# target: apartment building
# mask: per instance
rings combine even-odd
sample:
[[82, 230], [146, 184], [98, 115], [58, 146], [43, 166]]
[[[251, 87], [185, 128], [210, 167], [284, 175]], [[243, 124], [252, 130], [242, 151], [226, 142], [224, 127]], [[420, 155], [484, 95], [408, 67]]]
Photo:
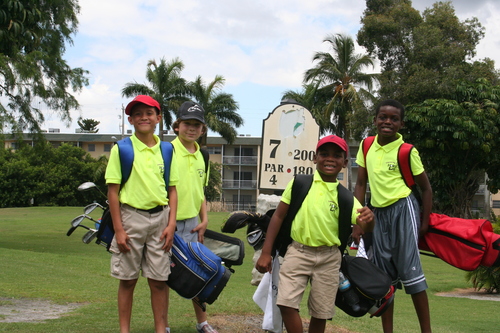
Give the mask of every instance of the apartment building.
[[[207, 148], [209, 152], [211, 161], [222, 164], [221, 176], [222, 180], [222, 194], [220, 200], [228, 211], [243, 210], [253, 210], [256, 205], [257, 198], [260, 193], [267, 194], [281, 194], [280, 191], [260, 190], [258, 184], [262, 141], [261, 137], [256, 137], [244, 135], [239, 135], [233, 144], [229, 144], [221, 137], [211, 136], [207, 137]], [[55, 148], [64, 143], [70, 143], [87, 151], [92, 157], [97, 158], [103, 155], [109, 156], [110, 151], [114, 143], [123, 137], [119, 134], [69, 133], [59, 133], [56, 129], [44, 134], [46, 138]], [[500, 193], [492, 194], [487, 190], [486, 185], [481, 185], [472, 202], [472, 210], [480, 216], [489, 216], [490, 208], [496, 215], [500, 215]], [[359, 143], [350, 141], [350, 151], [352, 166], [352, 175], [351, 180], [353, 189], [357, 176], [357, 167], [355, 160]], [[340, 182], [347, 187], [347, 169], [343, 169], [338, 177]], [[13, 140], [6, 139], [4, 148], [17, 149], [17, 143]], [[162, 138], [166, 141], [171, 141], [175, 138], [175, 134], [167, 134]], [[30, 142], [32, 138], [26, 133], [23, 140]], [[125, 136], [131, 135], [130, 131]]]

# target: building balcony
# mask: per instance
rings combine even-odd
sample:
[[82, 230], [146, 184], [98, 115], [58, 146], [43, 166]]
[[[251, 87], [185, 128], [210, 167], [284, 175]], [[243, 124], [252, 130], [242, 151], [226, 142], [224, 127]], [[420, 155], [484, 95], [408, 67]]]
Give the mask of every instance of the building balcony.
[[222, 183], [222, 188], [225, 189], [256, 189], [257, 187], [257, 180], [223, 180]]
[[257, 160], [258, 160], [257, 156], [224, 156], [223, 159], [222, 163], [225, 165], [247, 165], [256, 166], [257, 164]]

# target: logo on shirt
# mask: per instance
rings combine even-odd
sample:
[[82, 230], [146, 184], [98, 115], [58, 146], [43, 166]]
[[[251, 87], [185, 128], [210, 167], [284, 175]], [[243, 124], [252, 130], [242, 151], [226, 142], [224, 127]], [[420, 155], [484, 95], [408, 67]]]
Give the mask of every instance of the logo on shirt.
[[200, 178], [202, 178], [204, 174], [204, 170], [202, 169], [197, 169], [197, 171], [199, 175]]
[[331, 201], [329, 201], [330, 210], [331, 212], [335, 212], [338, 208], [338, 206], [335, 202]]
[[389, 171], [392, 171], [396, 169], [397, 165], [395, 162], [387, 162], [387, 166]]
[[162, 174], [164, 173], [164, 168], [165, 170], [164, 165], [165, 164], [158, 164], [159, 170], [161, 175]]

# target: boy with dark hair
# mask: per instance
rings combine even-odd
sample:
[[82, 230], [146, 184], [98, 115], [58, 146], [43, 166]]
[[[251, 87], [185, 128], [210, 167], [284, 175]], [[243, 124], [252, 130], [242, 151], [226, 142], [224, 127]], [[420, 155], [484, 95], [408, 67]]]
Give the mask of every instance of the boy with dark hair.
[[110, 249], [112, 253], [111, 264], [111, 275], [120, 280], [118, 292], [118, 305], [120, 333], [129, 333], [134, 290], [141, 270], [143, 276], [147, 278], [151, 293], [151, 300], [156, 333], [164, 333], [166, 325], [164, 315], [166, 311], [166, 282], [170, 273], [170, 251], [176, 226], [177, 195], [176, 187], [179, 177], [173, 155], [172, 159], [168, 187], [164, 179], [164, 161], [160, 148], [160, 140], [154, 133], [157, 124], [161, 121], [160, 106], [158, 102], [149, 96], [139, 95], [127, 105], [125, 112], [128, 116], [128, 122], [134, 126], [135, 132], [131, 138], [134, 154], [134, 160], [131, 175], [122, 187], [122, 175], [118, 144], [112, 148], [105, 176], [108, 187], [108, 198], [115, 234]]
[[[205, 230], [207, 229], [208, 223], [207, 207], [204, 192], [204, 188], [207, 184], [209, 175], [205, 172], [206, 168], [204, 159], [197, 141], [207, 130], [205, 123], [204, 110], [200, 104], [189, 101], [183, 103], [179, 109], [178, 118], [172, 126], [177, 136], [172, 142], [176, 156], [176, 160], [178, 167], [182, 172], [183, 176], [177, 185], [177, 191], [179, 202], [176, 219], [177, 228], [176, 233], [187, 242], [199, 242], [203, 243]], [[218, 333], [207, 321], [207, 314], [193, 300], [193, 305], [197, 320], [197, 324], [196, 328], [199, 333]], [[166, 318], [167, 326], [167, 333], [168, 333], [168, 314]], [[167, 302], [168, 300], [168, 289], [167, 291]]]
[[[432, 206], [432, 190], [417, 150], [411, 149], [411, 168], [415, 181], [422, 193], [422, 213], [421, 220], [419, 205], [411, 190], [405, 183], [399, 170], [398, 161], [398, 151], [403, 142], [402, 135], [398, 132], [404, 125], [404, 106], [396, 100], [384, 100], [377, 106], [374, 121], [377, 131], [377, 135], [366, 156], [366, 164], [361, 142], [356, 162], [359, 166], [354, 195], [364, 205], [368, 179], [370, 184], [371, 198], [371, 204], [374, 208], [375, 222], [373, 229], [373, 262], [392, 277], [394, 285], [404, 284], [406, 293], [411, 294], [422, 332], [431, 332], [429, 304], [426, 292], [427, 285], [420, 260], [418, 246], [418, 238], [424, 235], [429, 225], [429, 217]], [[393, 332], [393, 324], [394, 302], [382, 316], [382, 325], [384, 333]], [[372, 226], [364, 225], [365, 231]]]
[[[335, 301], [339, 280], [339, 273], [342, 255], [337, 247], [342, 244], [339, 235], [339, 209], [337, 188], [339, 184], [337, 177], [342, 168], [346, 167], [348, 147], [344, 139], [334, 135], [330, 135], [318, 141], [314, 161], [316, 169], [311, 187], [292, 223], [291, 232], [292, 242], [287, 251], [280, 269], [277, 304], [280, 309], [285, 326], [288, 333], [303, 333], [302, 322], [298, 311], [303, 294], [309, 282], [311, 285], [308, 306], [311, 317], [309, 333], [324, 333], [326, 325], [326, 321], [332, 318], [335, 312]], [[261, 255], [257, 262], [256, 267], [260, 273], [271, 272], [273, 245], [285, 217], [290, 209], [292, 181], [287, 186], [279, 204], [271, 219], [267, 232]], [[353, 228], [359, 228], [355, 223], [372, 221], [373, 213], [366, 207], [362, 207], [360, 203], [354, 199], [350, 223], [354, 224]]]

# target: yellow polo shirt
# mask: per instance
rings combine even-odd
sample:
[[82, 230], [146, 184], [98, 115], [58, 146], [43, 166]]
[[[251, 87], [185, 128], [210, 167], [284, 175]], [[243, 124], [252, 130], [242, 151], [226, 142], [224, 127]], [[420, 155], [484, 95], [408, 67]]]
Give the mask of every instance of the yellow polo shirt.
[[[362, 142], [358, 151], [356, 161], [358, 165], [367, 169], [371, 195], [371, 204], [375, 207], [386, 207], [407, 196], [411, 193], [411, 189], [407, 187], [401, 175], [399, 168], [397, 155], [400, 147], [404, 142], [401, 134], [398, 133], [398, 139], [383, 146], [379, 144], [376, 137], [366, 156], [366, 166], [362, 148]], [[416, 147], [411, 150], [410, 160], [412, 172], [414, 176], [420, 174], [425, 171]]]
[[208, 175], [205, 171], [205, 163], [199, 145], [195, 142], [196, 148], [196, 152], [191, 154], [177, 137], [171, 142], [174, 146], [174, 155], [176, 155], [176, 161], [178, 169], [182, 176], [176, 188], [178, 196], [177, 220], [185, 220], [199, 215], [201, 206], [205, 198], [204, 189], [208, 182]]
[[[341, 243], [339, 237], [339, 226], [338, 221], [339, 217], [338, 194], [337, 189], [339, 182], [324, 182], [316, 169], [314, 175], [312, 185], [298, 212], [292, 224], [291, 235], [292, 239], [304, 245], [315, 247], [322, 246], [339, 246]], [[288, 183], [288, 184], [280, 200], [289, 205], [291, 200], [291, 191], [293, 180]], [[357, 209], [363, 207], [355, 197], [351, 217], [351, 223], [355, 225], [358, 214]]]
[[[160, 140], [156, 135], [154, 136], [156, 143], [153, 147], [149, 147], [139, 140], [134, 133], [131, 137], [134, 154], [134, 160], [130, 177], [120, 191], [119, 195], [119, 199], [122, 204], [127, 204], [133, 207], [141, 209], [151, 209], [159, 205], [168, 205], [168, 195], [163, 176], [164, 163], [160, 147]], [[106, 184], [121, 184], [122, 176], [119, 154], [118, 145], [114, 145], [111, 151], [105, 175]], [[179, 180], [179, 175], [175, 161], [175, 154], [173, 154], [170, 172], [169, 186], [176, 186]]]

